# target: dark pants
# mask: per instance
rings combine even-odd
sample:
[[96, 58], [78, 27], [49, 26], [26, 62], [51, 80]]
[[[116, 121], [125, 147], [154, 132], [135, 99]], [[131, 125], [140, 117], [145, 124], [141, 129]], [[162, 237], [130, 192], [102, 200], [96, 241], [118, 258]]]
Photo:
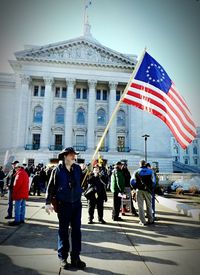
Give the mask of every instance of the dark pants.
[[9, 218], [10, 217], [12, 217], [13, 207], [12, 191], [12, 190], [9, 189], [8, 192], [8, 210], [7, 210]]
[[152, 194], [152, 206], [153, 218], [155, 218], [155, 189], [153, 189]]
[[113, 193], [113, 208], [112, 217], [113, 219], [117, 219], [119, 216], [121, 204], [121, 197], [118, 196], [118, 192], [114, 192], [116, 193]]
[[94, 214], [95, 206], [97, 206], [98, 218], [99, 221], [102, 221], [103, 219], [103, 208], [104, 200], [101, 198], [94, 198], [90, 200], [88, 200], [88, 209], [89, 219], [91, 222], [94, 218]]
[[79, 259], [79, 257], [81, 249], [81, 218], [82, 206], [80, 201], [73, 203], [59, 203], [58, 206], [58, 217], [59, 221], [58, 240], [58, 257], [63, 260], [68, 258], [68, 254], [70, 249], [69, 241], [69, 237], [70, 233], [69, 230], [69, 226], [71, 226], [71, 245], [72, 243], [71, 252], [71, 257], [74, 261], [75, 260]]
[[2, 180], [0, 180], [0, 188], [1, 196], [5, 195], [4, 194], [4, 188], [3, 190], [4, 186], [4, 181]]
[[36, 183], [34, 183], [33, 188], [33, 194], [35, 195], [37, 191], [37, 193], [38, 197], [40, 194], [40, 183], [38, 182]]

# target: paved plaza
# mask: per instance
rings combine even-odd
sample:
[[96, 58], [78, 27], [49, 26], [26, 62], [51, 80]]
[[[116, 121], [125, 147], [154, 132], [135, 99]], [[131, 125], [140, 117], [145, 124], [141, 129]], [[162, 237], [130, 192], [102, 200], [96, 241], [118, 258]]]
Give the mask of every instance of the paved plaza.
[[107, 222], [105, 225], [99, 224], [97, 220], [97, 214], [95, 211], [95, 224], [88, 225], [87, 203], [83, 197], [82, 238], [82, 254], [81, 258], [87, 263], [87, 268], [83, 271], [75, 269], [65, 270], [60, 270], [56, 252], [58, 221], [55, 213], [49, 216], [44, 211], [44, 197], [31, 197], [27, 204], [27, 218], [26, 223], [16, 227], [9, 227], [5, 219], [7, 207], [7, 202], [6, 198], [0, 199], [0, 274], [4, 275], [9, 274], [29, 275], [36, 274], [54, 275], [76, 274], [129, 275], [187, 275], [191, 274], [195, 275], [199, 274], [200, 244], [200, 222], [177, 212], [171, 210], [161, 203], [157, 204], [157, 216], [159, 219], [154, 225], [142, 227], [138, 224], [138, 218], [129, 214], [123, 217], [124, 222], [113, 222], [111, 218], [112, 200], [111, 194], [108, 194], [108, 201], [105, 205], [104, 217]]

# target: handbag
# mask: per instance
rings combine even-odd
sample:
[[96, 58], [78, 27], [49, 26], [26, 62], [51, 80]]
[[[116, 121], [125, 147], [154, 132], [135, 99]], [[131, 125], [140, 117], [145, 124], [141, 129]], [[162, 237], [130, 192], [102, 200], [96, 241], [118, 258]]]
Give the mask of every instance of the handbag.
[[95, 192], [94, 187], [89, 187], [89, 189], [88, 187], [84, 193], [84, 197], [85, 196], [87, 200], [89, 200], [93, 197]]

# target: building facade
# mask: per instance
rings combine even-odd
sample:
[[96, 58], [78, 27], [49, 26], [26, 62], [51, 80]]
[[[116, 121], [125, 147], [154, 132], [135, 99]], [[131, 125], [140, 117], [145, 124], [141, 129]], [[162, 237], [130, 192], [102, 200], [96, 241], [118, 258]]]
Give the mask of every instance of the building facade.
[[[112, 113], [124, 90], [136, 63], [136, 56], [123, 54], [115, 51], [104, 46], [94, 39], [88, 31], [82, 36], [74, 39], [41, 47], [34, 47], [15, 53], [16, 59], [9, 61], [14, 74], [0, 74], [0, 93], [1, 97], [0, 108], [0, 118], [1, 134], [0, 151], [1, 163], [14, 159], [36, 164], [41, 163], [47, 164], [55, 160], [59, 151], [65, 147], [72, 146], [80, 152], [79, 158], [87, 163], [91, 161], [92, 156]], [[172, 162], [174, 158], [172, 147], [172, 136], [166, 125], [155, 117], [145, 112], [125, 104], [121, 104], [100, 149], [101, 156], [110, 164], [118, 160], [127, 160], [129, 166], [136, 168], [140, 159], [144, 157], [144, 133], [150, 136], [147, 141], [148, 162], [157, 162], [161, 172], [172, 172]]]

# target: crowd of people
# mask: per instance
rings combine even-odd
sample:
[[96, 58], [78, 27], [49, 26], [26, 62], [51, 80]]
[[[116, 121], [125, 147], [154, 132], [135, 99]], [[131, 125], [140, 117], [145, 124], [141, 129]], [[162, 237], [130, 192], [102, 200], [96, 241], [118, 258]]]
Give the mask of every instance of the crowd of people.
[[[26, 202], [29, 196], [34, 195], [40, 196], [42, 192], [46, 192], [46, 200], [45, 209], [48, 214], [54, 211], [57, 212], [59, 222], [58, 239], [58, 255], [62, 268], [67, 269], [71, 266], [83, 269], [87, 265], [80, 259], [81, 245], [81, 215], [82, 209], [81, 198], [84, 193], [88, 203], [88, 224], [94, 224], [95, 207], [97, 208], [98, 222], [105, 225], [104, 212], [104, 204], [107, 200], [107, 194], [108, 190], [112, 192], [113, 207], [112, 208], [112, 217], [113, 221], [123, 221], [122, 217], [128, 212], [139, 218], [139, 224], [142, 226], [151, 225], [156, 219], [155, 212], [155, 191], [159, 184], [155, 169], [148, 163], [143, 160], [140, 161], [138, 169], [131, 175], [126, 162], [117, 161], [114, 165], [110, 165], [108, 169], [103, 162], [96, 162], [91, 165], [80, 164], [76, 163], [76, 155], [78, 154], [71, 146], [63, 150], [58, 156], [59, 161], [58, 165], [46, 167], [41, 164], [28, 167], [24, 164], [20, 164], [17, 160], [12, 163], [12, 168], [7, 175], [3, 172], [3, 168], [0, 166], [0, 189], [2, 197], [8, 188], [8, 207], [6, 219], [15, 219], [7, 224], [11, 226], [16, 226], [25, 222]], [[67, 260], [69, 252], [71, 257], [71, 265]], [[71, 243], [69, 239], [69, 226], [71, 229]], [[137, 203], [138, 212], [133, 206]], [[146, 205], [146, 215], [145, 217], [144, 202]], [[70, 252], [70, 242], [72, 247]], [[13, 214], [13, 205], [14, 207], [14, 217]], [[4, 189], [4, 182], [6, 186]]]

